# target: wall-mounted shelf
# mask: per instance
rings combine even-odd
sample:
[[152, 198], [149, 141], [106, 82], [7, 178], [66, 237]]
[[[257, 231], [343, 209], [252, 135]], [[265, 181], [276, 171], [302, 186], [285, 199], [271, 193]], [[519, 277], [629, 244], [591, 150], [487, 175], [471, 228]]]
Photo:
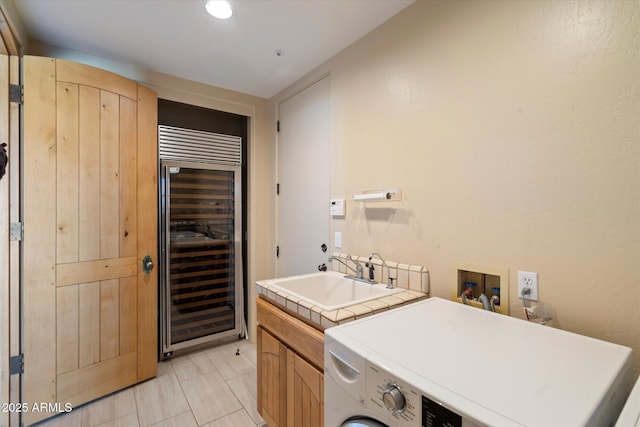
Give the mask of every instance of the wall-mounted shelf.
[[359, 202], [370, 202], [393, 201], [398, 201], [402, 200], [402, 190], [398, 188], [389, 188], [391, 189], [375, 190], [365, 191], [359, 194], [353, 195], [353, 200]]

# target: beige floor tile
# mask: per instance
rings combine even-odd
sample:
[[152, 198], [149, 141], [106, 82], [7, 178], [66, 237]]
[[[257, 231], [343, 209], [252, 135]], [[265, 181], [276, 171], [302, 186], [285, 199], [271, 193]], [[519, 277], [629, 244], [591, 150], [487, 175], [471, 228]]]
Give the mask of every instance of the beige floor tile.
[[82, 422], [82, 427], [93, 427], [136, 413], [136, 406], [133, 388], [129, 388], [97, 400], [85, 406], [83, 411]]
[[68, 413], [61, 414], [43, 421], [35, 425], [38, 427], [81, 427], [82, 423], [82, 416], [84, 408], [83, 407], [79, 407], [74, 409]]
[[179, 381], [181, 381], [212, 372], [217, 371], [214, 365], [204, 352], [200, 352], [182, 356], [172, 360], [172, 362], [175, 373]]
[[257, 411], [257, 383], [256, 370], [247, 374], [227, 381], [229, 386], [240, 401], [248, 413], [256, 424], [262, 424], [264, 421]]
[[173, 367], [172, 360], [168, 360], [160, 361], [158, 364], [158, 377], [168, 375], [174, 373], [174, 369]]
[[253, 349], [255, 353], [256, 347], [247, 340], [243, 339], [241, 340], [237, 340], [224, 344], [212, 347], [206, 350], [205, 353], [208, 355], [215, 353], [222, 352], [232, 352], [234, 355], [238, 350], [240, 353], [247, 352], [252, 349]]
[[[244, 339], [228, 344], [177, 357], [159, 364], [158, 377], [133, 387], [76, 408], [70, 414], [63, 414], [40, 423], [37, 427], [147, 427], [194, 427], [208, 423], [206, 427], [247, 427], [262, 426], [264, 422], [256, 410], [256, 347]], [[239, 348], [240, 355], [235, 354]]]
[[155, 378], [138, 385], [134, 389], [140, 424], [143, 427], [151, 425], [180, 414], [186, 412], [190, 409], [184, 394], [176, 377], [173, 373], [165, 376]]
[[190, 411], [179, 415], [160, 422], [151, 427], [199, 427], [192, 413]]
[[227, 380], [250, 373], [256, 369], [256, 355], [244, 341], [240, 341], [232, 345], [228, 344], [219, 348], [214, 348], [207, 351], [207, 355], [220, 374]]
[[243, 351], [254, 365], [257, 365], [257, 350], [256, 345], [252, 344], [248, 341], [244, 339], [243, 343], [240, 348], [242, 353]]
[[245, 410], [241, 410], [207, 424], [202, 427], [254, 427], [256, 425], [248, 414]]
[[136, 413], [123, 417], [100, 425], [97, 427], [139, 427], [138, 418]]
[[201, 425], [225, 416], [243, 408], [241, 404], [218, 372], [212, 372], [180, 382], [182, 388], [198, 424]]

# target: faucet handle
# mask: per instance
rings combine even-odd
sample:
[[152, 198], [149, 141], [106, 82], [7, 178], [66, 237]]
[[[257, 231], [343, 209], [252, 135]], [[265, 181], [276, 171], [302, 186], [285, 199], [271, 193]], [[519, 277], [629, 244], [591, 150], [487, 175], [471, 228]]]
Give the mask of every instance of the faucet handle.
[[375, 277], [375, 273], [374, 272], [375, 268], [373, 264], [370, 259], [365, 265], [369, 270], [369, 280], [372, 281], [373, 281]]
[[386, 287], [388, 289], [394, 289], [395, 287], [393, 283], [394, 279], [395, 280], [397, 279], [390, 277], [388, 279], [388, 283]]

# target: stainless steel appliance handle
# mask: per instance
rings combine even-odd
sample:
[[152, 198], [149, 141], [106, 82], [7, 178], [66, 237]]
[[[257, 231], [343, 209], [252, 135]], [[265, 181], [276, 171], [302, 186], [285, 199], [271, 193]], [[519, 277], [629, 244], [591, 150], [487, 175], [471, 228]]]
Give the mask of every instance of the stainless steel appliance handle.
[[[170, 262], [170, 178], [171, 174], [169, 165], [164, 165], [164, 194], [162, 202], [163, 206], [164, 236], [164, 270], [163, 268], [164, 297], [165, 313], [171, 313], [171, 290], [170, 275], [168, 274]], [[170, 316], [166, 315], [164, 317], [164, 331], [165, 335], [164, 342], [167, 344], [171, 343], [171, 327]]]

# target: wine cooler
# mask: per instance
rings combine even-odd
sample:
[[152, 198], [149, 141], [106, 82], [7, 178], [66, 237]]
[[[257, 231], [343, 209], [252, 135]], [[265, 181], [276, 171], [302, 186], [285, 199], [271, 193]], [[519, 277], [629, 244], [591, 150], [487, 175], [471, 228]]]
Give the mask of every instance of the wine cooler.
[[167, 357], [177, 350], [233, 335], [243, 335], [244, 327], [241, 232], [241, 138], [161, 125], [159, 129], [161, 182], [161, 251], [162, 255], [160, 288], [161, 322], [161, 357]]

